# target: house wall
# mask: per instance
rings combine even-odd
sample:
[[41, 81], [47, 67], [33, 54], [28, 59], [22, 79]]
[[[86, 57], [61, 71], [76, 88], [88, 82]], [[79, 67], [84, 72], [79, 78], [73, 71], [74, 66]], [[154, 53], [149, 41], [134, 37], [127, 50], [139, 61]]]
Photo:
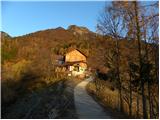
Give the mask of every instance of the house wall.
[[86, 57], [77, 50], [74, 50], [66, 54], [65, 62], [69, 62], [82, 61], [86, 62]]

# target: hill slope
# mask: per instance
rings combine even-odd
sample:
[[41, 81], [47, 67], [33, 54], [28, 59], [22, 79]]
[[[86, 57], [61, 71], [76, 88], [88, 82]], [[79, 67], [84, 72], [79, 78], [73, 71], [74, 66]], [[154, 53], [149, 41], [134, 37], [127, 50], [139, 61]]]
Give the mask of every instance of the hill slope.
[[[112, 52], [115, 46], [114, 40], [110, 37], [102, 37], [101, 35], [97, 35], [97, 34], [90, 31], [86, 28], [85, 27], [81, 27], [74, 25], [70, 25], [67, 30], [63, 29], [64, 28], [59, 27], [55, 29], [51, 29], [40, 31], [22, 36], [18, 37], [14, 37], [12, 38], [7, 35], [3, 33], [2, 36], [2, 62], [7, 60], [8, 61], [12, 61], [22, 59], [32, 60], [38, 62], [36, 61], [46, 60], [47, 64], [49, 61], [53, 63], [54, 61], [54, 57], [57, 53], [58, 54], [64, 55], [66, 52], [68, 48], [73, 47], [71, 48], [76, 48], [82, 51], [88, 57], [87, 59], [89, 67], [96, 68], [100, 68], [105, 66], [106, 64], [106, 54], [108, 54], [108, 52]], [[136, 60], [138, 50], [136, 46], [136, 42], [135, 41], [121, 40], [120, 42], [120, 46], [122, 57], [122, 62], [125, 62], [129, 56]], [[7, 56], [8, 55], [3, 55], [3, 53], [6, 54], [10, 54]]]
[[[93, 74], [95, 74], [95, 70], [99, 71], [98, 77], [101, 79], [111, 81], [114, 87], [117, 87], [115, 64], [116, 64], [115, 58], [116, 52], [116, 47], [115, 40], [110, 36], [102, 36], [95, 33], [91, 31], [84, 27], [80, 27], [75, 25], [70, 25], [67, 30], [60, 27], [55, 29], [51, 29], [40, 31], [17, 37], [12, 37], [2, 31], [1, 36], [2, 40], [1, 45], [2, 49], [2, 102], [4, 107], [8, 106], [8, 103], [13, 103], [18, 96], [24, 95], [28, 91], [35, 91], [46, 87], [58, 81], [63, 80], [62, 78], [64, 77], [62, 73], [60, 74], [54, 72], [55, 64], [56, 63], [55, 59], [57, 55], [64, 55], [68, 48], [74, 48], [78, 49], [82, 52], [87, 56], [87, 60], [88, 68], [91, 68], [93, 70]], [[129, 67], [130, 62], [137, 66], [139, 61], [138, 56], [138, 49], [136, 40], [129, 40], [123, 39], [119, 41], [120, 57], [119, 65], [121, 82], [123, 87], [127, 87], [130, 80], [129, 74], [130, 66]], [[153, 91], [157, 99], [158, 91], [158, 86], [155, 72], [158, 72], [158, 54], [158, 45], [146, 43], [142, 42], [141, 46], [143, 50], [147, 48], [149, 56], [148, 59], [152, 67], [154, 84], [152, 85]], [[145, 51], [142, 51], [142, 54], [145, 55]], [[146, 86], [147, 89], [147, 83]]]

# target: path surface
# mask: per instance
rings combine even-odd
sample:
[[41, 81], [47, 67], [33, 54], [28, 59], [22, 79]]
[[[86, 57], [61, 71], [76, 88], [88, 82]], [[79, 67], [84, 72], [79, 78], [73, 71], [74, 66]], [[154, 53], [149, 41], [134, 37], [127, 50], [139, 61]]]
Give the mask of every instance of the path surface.
[[89, 96], [86, 90], [86, 86], [92, 79], [92, 77], [89, 78], [84, 81], [83, 81], [76, 86], [74, 90], [74, 97], [76, 110], [79, 118], [82, 119], [98, 119], [96, 118], [103, 119], [107, 119], [111, 118], [109, 114], [109, 113], [104, 112], [103, 108], [97, 103], [95, 102], [91, 96]]

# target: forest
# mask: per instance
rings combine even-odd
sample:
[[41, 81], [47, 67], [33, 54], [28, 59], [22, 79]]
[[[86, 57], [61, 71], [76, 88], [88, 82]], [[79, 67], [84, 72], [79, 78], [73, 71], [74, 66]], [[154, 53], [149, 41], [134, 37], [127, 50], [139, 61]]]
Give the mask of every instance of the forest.
[[[112, 48], [108, 49], [108, 53], [106, 53], [107, 66], [111, 69], [109, 71], [112, 76], [108, 79], [116, 81], [116, 85], [118, 89], [119, 103], [118, 107], [121, 111], [126, 111], [129, 115], [130, 116], [146, 118], [157, 118], [159, 109], [157, 105], [158, 105], [158, 86], [159, 82], [158, 77], [158, 65], [159, 67], [158, 60], [159, 62], [158, 55], [158, 43], [159, 45], [158, 36], [158, 22], [159, 18], [158, 9], [158, 2], [151, 2], [149, 3], [133, 1], [134, 2], [112, 2], [111, 6], [106, 6], [103, 13], [99, 16], [97, 28], [99, 32], [105, 36], [106, 35], [112, 36], [114, 40], [114, 44]], [[130, 45], [128, 49], [134, 49], [134, 51], [130, 52], [127, 49], [125, 52], [129, 52], [128, 54], [124, 56], [124, 52], [121, 47], [120, 43], [124, 38], [128, 41], [130, 41]], [[127, 111], [125, 109], [125, 102], [128, 108]], [[99, 83], [95, 83], [96, 88]], [[103, 86], [103, 84], [100, 85]]]
[[6, 118], [7, 114], [7, 109], [10, 109], [10, 105], [14, 104], [19, 98], [23, 98], [24, 95], [47, 87], [64, 79], [67, 79], [67, 77], [55, 72], [55, 62], [56, 55], [65, 55], [68, 48], [75, 48], [81, 50], [87, 57], [87, 62], [88, 66], [92, 71], [91, 75], [94, 76], [94, 81], [89, 83], [87, 86], [87, 90], [91, 96], [95, 97], [107, 107], [120, 111], [131, 118], [143, 118], [148, 119], [159, 118], [159, 5], [158, 1], [142, 2], [144, 1], [113, 1], [104, 7], [97, 19], [97, 32], [95, 33], [85, 27], [73, 25], [70, 26], [66, 29], [60, 27], [52, 29], [43, 30], [17, 37], [12, 37], [5, 32], [1, 32], [1, 72], [2, 78], [1, 82], [2, 96], [2, 117]]

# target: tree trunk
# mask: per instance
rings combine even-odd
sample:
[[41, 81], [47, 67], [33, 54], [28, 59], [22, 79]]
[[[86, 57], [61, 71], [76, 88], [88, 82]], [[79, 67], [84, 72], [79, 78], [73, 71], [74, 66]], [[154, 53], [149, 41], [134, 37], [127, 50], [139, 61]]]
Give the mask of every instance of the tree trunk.
[[121, 86], [119, 89], [119, 103], [120, 101], [119, 105], [119, 109], [122, 113], [123, 111], [123, 106], [122, 93]]
[[141, 81], [141, 86], [142, 98], [142, 102], [143, 114], [143, 118], [146, 119], [147, 117], [146, 101], [144, 90], [144, 79], [142, 79], [142, 62], [141, 47], [141, 34], [139, 22], [139, 14], [138, 10], [137, 1], [134, 1], [135, 11], [135, 17], [136, 27], [137, 33], [136, 34], [138, 42], [138, 46], [139, 56], [139, 62], [140, 68], [139, 73], [139, 77]]
[[120, 106], [120, 111], [123, 111], [123, 106], [122, 93], [122, 89], [120, 77], [119, 64], [120, 60], [120, 56], [119, 45], [119, 40], [118, 42], [119, 39], [116, 35], [115, 38], [117, 38], [116, 43], [116, 64], [117, 62], [116, 67], [117, 71], [116, 69], [117, 73], [117, 78], [119, 90], [119, 94]]
[[130, 95], [130, 99], [129, 102], [130, 100], [129, 105], [129, 116], [132, 116], [132, 91], [131, 78], [131, 72], [130, 75], [130, 79], [129, 83]]
[[153, 118], [152, 113], [152, 107], [151, 94], [151, 90], [150, 85], [148, 80], [148, 91], [149, 103], [149, 109], [150, 119], [152, 119]]
[[143, 114], [143, 118], [146, 119], [147, 119], [147, 114], [146, 103], [146, 99], [144, 91], [145, 90], [144, 85], [144, 81], [142, 79], [141, 86], [142, 98], [142, 102]]
[[139, 118], [139, 98], [138, 89], [137, 91], [137, 106], [136, 117]]

